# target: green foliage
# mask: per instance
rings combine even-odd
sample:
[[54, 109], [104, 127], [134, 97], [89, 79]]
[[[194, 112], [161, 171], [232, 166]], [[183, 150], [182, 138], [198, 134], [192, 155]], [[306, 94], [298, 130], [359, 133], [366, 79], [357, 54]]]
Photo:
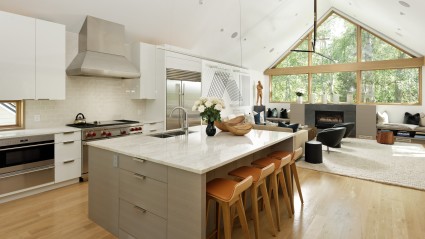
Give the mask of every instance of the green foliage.
[[[303, 66], [308, 66], [308, 55], [311, 54], [312, 58], [312, 65], [319, 65], [349, 63], [357, 62], [357, 26], [334, 13], [325, 20], [317, 29], [316, 51], [332, 59], [330, 60], [318, 54], [312, 53], [306, 53], [292, 52], [281, 62], [275, 68]], [[361, 92], [363, 102], [384, 103], [418, 103], [420, 91], [419, 88], [419, 68], [405, 69], [362, 71]], [[357, 85], [356, 76], [357, 72], [336, 72], [328, 73], [312, 74], [312, 93], [318, 96], [324, 94], [331, 95], [334, 93], [339, 93], [341, 102], [346, 102], [346, 97], [348, 93], [352, 93], [355, 101], [358, 97], [356, 94]], [[411, 58], [411, 56], [386, 42], [378, 37], [363, 29], [361, 33], [362, 41], [362, 61], [376, 61]], [[290, 102], [295, 101], [295, 95], [293, 94], [296, 90], [301, 89], [308, 93], [308, 74], [292, 75], [273, 76], [271, 80], [271, 102]], [[308, 50], [308, 40], [305, 39], [296, 49]]]

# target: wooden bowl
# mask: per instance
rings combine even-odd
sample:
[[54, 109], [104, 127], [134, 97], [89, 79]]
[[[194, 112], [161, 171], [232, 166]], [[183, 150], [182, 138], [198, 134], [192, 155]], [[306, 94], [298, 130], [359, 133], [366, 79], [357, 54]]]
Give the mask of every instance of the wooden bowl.
[[243, 122], [245, 119], [245, 117], [243, 116], [240, 116], [236, 117], [226, 121], [220, 121], [222, 122], [216, 121], [215, 120], [214, 125], [222, 131], [224, 132], [228, 132], [229, 131], [226, 126], [227, 123], [230, 123], [235, 124]]
[[250, 132], [253, 127], [253, 125], [249, 123], [225, 123], [226, 126], [229, 131], [235, 135], [240, 136], [242, 136]]

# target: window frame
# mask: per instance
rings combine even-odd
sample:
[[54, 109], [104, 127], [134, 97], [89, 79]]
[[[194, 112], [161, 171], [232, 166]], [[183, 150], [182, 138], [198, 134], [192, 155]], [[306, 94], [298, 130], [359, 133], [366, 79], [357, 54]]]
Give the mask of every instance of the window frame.
[[[300, 66], [281, 68], [275, 68], [292, 53], [290, 50], [282, 57], [271, 67], [265, 70], [264, 74], [269, 76], [269, 102], [272, 102], [272, 91], [271, 82], [272, 76], [279, 75], [287, 75], [308, 74], [308, 94], [309, 102], [311, 101], [312, 87], [312, 74], [323, 73], [334, 73], [347, 71], [356, 72], [356, 93], [357, 97], [354, 104], [391, 105], [422, 105], [422, 67], [425, 66], [425, 57], [417, 57], [400, 47], [395, 45], [384, 38], [358, 24], [336, 12], [333, 10], [318, 23], [318, 28], [324, 22], [333, 14], [335, 14], [356, 26], [357, 62], [353, 63], [322, 65], [312, 65], [312, 53], [308, 52], [308, 66]], [[418, 103], [390, 103], [380, 102], [382, 103], [371, 102], [363, 103], [361, 88], [362, 71], [375, 70], [400, 69], [404, 69], [407, 68], [419, 68]], [[362, 31], [366, 31], [388, 44], [394, 47], [412, 57], [407, 59], [397, 59], [377, 61], [362, 61]], [[311, 40], [313, 32], [311, 31], [297, 43], [293, 45], [290, 49], [296, 49], [303, 41], [308, 40], [309, 44], [309, 50], [311, 47]], [[294, 101], [286, 102], [278, 102], [280, 103], [292, 103]]]
[[16, 103], [16, 116], [15, 120], [16, 124], [12, 125], [0, 125], [0, 131], [11, 130], [21, 129], [24, 128], [24, 101], [22, 100], [0, 100], [0, 103]]

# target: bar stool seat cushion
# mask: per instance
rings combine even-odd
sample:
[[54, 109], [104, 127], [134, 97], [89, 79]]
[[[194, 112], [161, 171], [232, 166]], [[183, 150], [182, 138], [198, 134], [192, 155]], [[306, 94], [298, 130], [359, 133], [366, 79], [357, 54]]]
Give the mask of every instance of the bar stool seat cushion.
[[243, 166], [229, 172], [228, 174], [242, 179], [252, 176], [253, 178], [253, 183], [258, 182], [259, 179], [261, 175], [261, 169], [257, 168], [249, 167], [247, 166]]
[[287, 156], [288, 155], [292, 154], [292, 152], [286, 151], [274, 151], [274, 152], [268, 155], [268, 156], [276, 158], [282, 158]]
[[[260, 159], [259, 159], [252, 162], [252, 166], [253, 165], [261, 167], [265, 167], [271, 164], [272, 163], [274, 163], [275, 167], [275, 169], [279, 169], [282, 163], [282, 160], [280, 160], [274, 157], [265, 157]], [[289, 163], [291, 159], [289, 157], [287, 160], [287, 163]]]
[[225, 202], [229, 202], [231, 199], [233, 195], [237, 182], [233, 180], [231, 180], [220, 178], [216, 178], [207, 183], [206, 188], [206, 194], [210, 196], [218, 199]]

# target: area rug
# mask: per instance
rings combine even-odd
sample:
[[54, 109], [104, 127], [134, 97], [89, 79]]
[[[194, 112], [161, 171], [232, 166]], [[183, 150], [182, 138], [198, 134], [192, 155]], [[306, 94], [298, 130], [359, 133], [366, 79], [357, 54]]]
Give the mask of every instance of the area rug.
[[323, 164], [312, 164], [307, 162], [303, 159], [297, 160], [297, 166], [304, 168], [330, 173], [364, 179], [389, 184], [402, 186], [421, 190], [425, 190], [425, 149], [421, 144], [416, 144], [397, 142], [393, 145], [380, 144], [373, 140], [360, 139], [354, 138], [343, 138], [342, 148], [330, 148], [330, 153], [326, 153], [326, 146], [323, 146], [322, 152], [323, 156]]

